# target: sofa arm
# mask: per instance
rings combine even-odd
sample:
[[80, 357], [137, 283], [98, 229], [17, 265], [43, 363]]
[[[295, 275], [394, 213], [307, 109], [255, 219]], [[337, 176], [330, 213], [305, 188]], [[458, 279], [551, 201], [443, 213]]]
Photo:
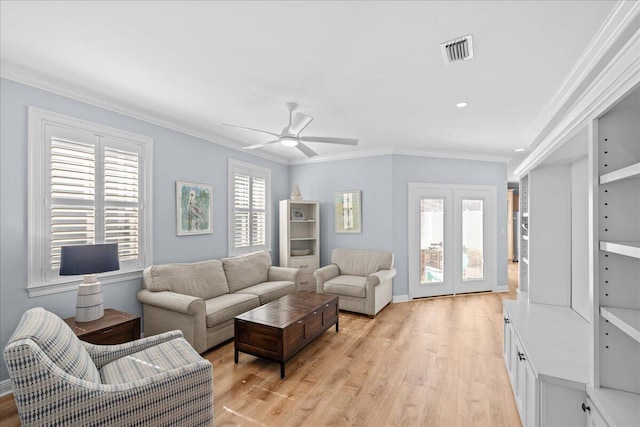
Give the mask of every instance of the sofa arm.
[[274, 266], [270, 266], [268, 272], [268, 281], [290, 281], [298, 284], [300, 272], [299, 268], [294, 268]]
[[196, 315], [201, 309], [204, 313], [204, 301], [200, 298], [193, 296], [167, 291], [154, 292], [144, 289], [137, 292], [137, 298], [141, 303], [150, 305], [185, 314]]
[[379, 284], [392, 279], [396, 276], [397, 272], [396, 268], [392, 268], [388, 270], [381, 270], [367, 277], [367, 285], [370, 281], [376, 286]]
[[316, 290], [320, 293], [324, 293], [324, 283], [336, 277], [340, 274], [338, 266], [335, 264], [330, 264], [314, 271], [314, 276], [316, 280]]
[[107, 364], [113, 361], [141, 351], [167, 341], [182, 337], [183, 335], [179, 329], [161, 334], [147, 337], [123, 344], [113, 345], [99, 345], [88, 343], [83, 341], [84, 346], [90, 355], [94, 363], [98, 369]]
[[143, 303], [143, 323], [145, 336], [150, 336], [178, 329], [182, 331], [184, 337], [200, 354], [208, 349], [207, 340], [206, 311], [205, 301], [200, 298], [168, 291], [153, 292], [143, 289], [138, 292], [137, 296], [139, 301]]

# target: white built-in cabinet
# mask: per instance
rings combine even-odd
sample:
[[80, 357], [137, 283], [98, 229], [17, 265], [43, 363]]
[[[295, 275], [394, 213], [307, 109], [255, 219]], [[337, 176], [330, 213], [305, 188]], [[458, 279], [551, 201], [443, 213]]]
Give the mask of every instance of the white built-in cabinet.
[[[640, 60], [640, 30], [636, 29], [625, 45], [550, 133], [548, 137], [515, 171], [520, 178], [520, 202], [521, 224], [519, 239], [521, 249], [518, 299], [504, 301], [504, 359], [523, 426], [640, 426]], [[636, 16], [640, 7], [629, 4], [619, 7], [634, 7]]]
[[287, 267], [299, 268], [301, 272], [298, 290], [305, 291], [316, 291], [316, 283], [313, 273], [319, 266], [319, 203], [315, 201], [293, 200], [280, 200], [279, 205], [279, 252], [280, 266]]

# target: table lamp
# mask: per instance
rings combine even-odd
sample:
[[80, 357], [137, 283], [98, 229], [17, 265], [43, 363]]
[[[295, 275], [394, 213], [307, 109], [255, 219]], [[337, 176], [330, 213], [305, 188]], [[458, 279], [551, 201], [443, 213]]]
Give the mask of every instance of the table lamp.
[[66, 246], [61, 247], [60, 275], [84, 275], [84, 282], [78, 286], [75, 322], [87, 322], [99, 319], [104, 316], [103, 296], [100, 283], [97, 279], [97, 273], [119, 270], [118, 244], [102, 244]]

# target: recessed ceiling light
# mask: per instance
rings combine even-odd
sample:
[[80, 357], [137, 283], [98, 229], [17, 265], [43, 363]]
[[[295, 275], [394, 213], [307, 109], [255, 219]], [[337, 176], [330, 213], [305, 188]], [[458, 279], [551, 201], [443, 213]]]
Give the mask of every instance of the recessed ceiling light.
[[458, 108], [464, 108], [468, 106], [468, 102], [459, 102], [461, 103], [457, 103], [456, 106]]
[[522, 152], [526, 150], [525, 148], [517, 148], [513, 150], [516, 152]]

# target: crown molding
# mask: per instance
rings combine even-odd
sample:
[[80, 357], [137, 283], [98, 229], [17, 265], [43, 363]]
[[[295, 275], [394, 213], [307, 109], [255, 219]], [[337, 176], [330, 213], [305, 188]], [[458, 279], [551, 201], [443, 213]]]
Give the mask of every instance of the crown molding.
[[504, 156], [483, 154], [467, 152], [454, 152], [431, 150], [417, 150], [395, 149], [393, 154], [398, 155], [444, 158], [466, 160], [484, 161], [506, 163], [510, 160], [510, 156]]
[[[563, 118], [545, 137], [514, 171], [514, 174], [520, 177], [527, 174], [530, 170], [542, 163], [545, 159], [578, 131], [607, 110], [626, 94], [640, 85], [640, 58], [637, 53], [640, 49], [640, 28], [629, 39], [586, 89], [573, 107]], [[636, 20], [640, 20], [640, 15], [636, 15]]]
[[[620, 44], [621, 38], [627, 29], [631, 27], [640, 12], [640, 1], [630, 1], [620, 0], [616, 5], [565, 79], [545, 110], [546, 112], [537, 119], [528, 138], [528, 148], [535, 150], [555, 128], [571, 106], [576, 104], [586, 90], [585, 88], [592, 84], [607, 66], [602, 61], [606, 56], [611, 54], [615, 47]], [[520, 165], [515, 170], [521, 170]], [[629, 39], [621, 41], [625, 42]]]
[[128, 106], [116, 100], [109, 99], [104, 95], [79, 86], [72, 86], [66, 83], [58, 81], [54, 78], [35, 71], [25, 69], [3, 61], [0, 65], [0, 77], [43, 90], [116, 113], [200, 139], [271, 161], [285, 165], [289, 162], [283, 157], [264, 152], [247, 153], [240, 142], [226, 138], [216, 134], [193, 130], [190, 124], [169, 120], [142, 110]]

